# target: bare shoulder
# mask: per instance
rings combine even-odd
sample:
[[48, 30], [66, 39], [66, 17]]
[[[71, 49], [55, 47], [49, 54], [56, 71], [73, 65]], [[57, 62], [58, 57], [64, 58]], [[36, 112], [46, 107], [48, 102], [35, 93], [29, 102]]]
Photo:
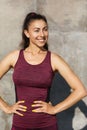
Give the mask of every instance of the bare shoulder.
[[68, 65], [64, 59], [59, 55], [57, 53], [51, 52], [51, 63], [54, 71], [60, 71], [60, 69], [66, 67], [64, 66], [68, 66]]
[[15, 56], [16, 55], [17, 56], [19, 54], [20, 50], [15, 50], [11, 52], [7, 55], [10, 56]]
[[52, 52], [51, 51], [51, 55], [52, 59], [56, 59], [57, 58], [58, 59], [59, 58], [60, 60], [61, 56], [56, 53]]
[[59, 62], [60, 57], [57, 53], [51, 52], [51, 64], [53, 71], [56, 71], [56, 66], [57, 62]]
[[3, 58], [0, 62], [0, 79], [10, 68], [14, 67], [15, 63], [16, 64], [19, 54], [19, 50], [16, 50], [11, 52]]
[[13, 51], [6, 55], [8, 56], [4, 57], [9, 59], [9, 57], [12, 61], [12, 58], [17, 58], [19, 54], [20, 50], [15, 50]]
[[5, 64], [9, 64], [8, 65], [13, 67], [18, 58], [20, 50], [15, 50], [11, 52], [4, 57], [3, 60], [0, 61], [0, 63], [1, 65], [7, 63]]
[[13, 68], [14, 67], [17, 61], [19, 56], [20, 50], [15, 50], [11, 52], [8, 54], [8, 56], [11, 60], [11, 64]]
[[64, 62], [64, 59], [59, 55], [57, 53], [51, 52], [51, 59], [53, 63], [62, 62]]

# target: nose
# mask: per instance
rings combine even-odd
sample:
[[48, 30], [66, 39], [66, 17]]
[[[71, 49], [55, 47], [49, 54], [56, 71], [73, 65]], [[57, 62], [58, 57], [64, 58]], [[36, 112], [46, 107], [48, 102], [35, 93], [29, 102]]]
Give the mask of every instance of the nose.
[[44, 36], [44, 31], [40, 31], [40, 36]]

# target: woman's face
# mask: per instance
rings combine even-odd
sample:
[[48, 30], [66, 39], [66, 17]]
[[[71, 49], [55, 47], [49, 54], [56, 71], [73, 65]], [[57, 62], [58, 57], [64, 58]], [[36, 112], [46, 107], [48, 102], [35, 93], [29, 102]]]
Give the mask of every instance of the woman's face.
[[28, 30], [26, 30], [24, 31], [26, 36], [30, 39], [30, 44], [33, 44], [39, 47], [43, 47], [47, 42], [48, 38], [48, 26], [46, 22], [42, 20], [36, 20], [32, 21], [29, 25]]

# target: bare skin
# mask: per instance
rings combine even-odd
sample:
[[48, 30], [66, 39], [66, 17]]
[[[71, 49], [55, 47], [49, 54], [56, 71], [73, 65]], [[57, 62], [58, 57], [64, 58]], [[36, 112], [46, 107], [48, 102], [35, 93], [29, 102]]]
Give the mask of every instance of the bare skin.
[[67, 109], [73, 105], [87, 95], [87, 91], [84, 86], [80, 80], [71, 69], [67, 64], [61, 57], [57, 55], [52, 53], [51, 55], [51, 59], [52, 67], [54, 71], [58, 71], [60, 73], [70, 86], [73, 91], [65, 100], [54, 106], [51, 105], [53, 104], [49, 104], [45, 102], [41, 101], [35, 101], [32, 105], [32, 107], [36, 107], [37, 106], [41, 108], [34, 109], [33, 112], [44, 112], [50, 114], [55, 114]]
[[[52, 68], [54, 72], [56, 71], [60, 73], [64, 78], [70, 86], [73, 91], [72, 92], [65, 100], [58, 104], [54, 106], [50, 103], [48, 103], [41, 101], [34, 101], [34, 103], [32, 105], [33, 109], [34, 107], [38, 106], [40, 108], [34, 109], [31, 111], [34, 112], [42, 112], [50, 114], [55, 114], [60, 112], [68, 108], [80, 100], [84, 97], [87, 96], [87, 91], [86, 89], [80, 80], [71, 69], [67, 63], [58, 55], [54, 53], [51, 53], [51, 62]], [[41, 63], [45, 57], [47, 53], [47, 51], [43, 49], [43, 47], [47, 41], [48, 39], [48, 28], [46, 23], [42, 20], [36, 20], [30, 23], [28, 30], [24, 30], [25, 35], [30, 38], [30, 43], [29, 47], [25, 49], [23, 53], [24, 53], [25, 60], [29, 63], [35, 65]], [[15, 50], [17, 51], [12, 52], [5, 57], [0, 63], [0, 78], [8, 71], [12, 68], [14, 68], [18, 58], [19, 54], [19, 50]], [[21, 111], [25, 111], [26, 113], [27, 107], [23, 105], [24, 101], [19, 101], [13, 105], [11, 106], [9, 106], [1, 97], [0, 99], [0, 109], [1, 109], [5, 112], [9, 114], [14, 113], [18, 114], [19, 116], [23, 116], [23, 114], [21, 114]]]

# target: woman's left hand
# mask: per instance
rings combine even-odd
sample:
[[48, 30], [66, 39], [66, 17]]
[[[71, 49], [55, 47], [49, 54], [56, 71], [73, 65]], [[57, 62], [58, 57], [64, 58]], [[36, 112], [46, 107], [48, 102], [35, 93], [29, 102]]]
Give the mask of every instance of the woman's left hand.
[[56, 114], [55, 111], [55, 107], [53, 106], [52, 105], [49, 101], [49, 103], [42, 101], [34, 101], [34, 104], [32, 104], [32, 107], [39, 107], [37, 108], [32, 110], [32, 112], [35, 112], [37, 113], [40, 112], [38, 113], [42, 112], [47, 113], [52, 115]]

